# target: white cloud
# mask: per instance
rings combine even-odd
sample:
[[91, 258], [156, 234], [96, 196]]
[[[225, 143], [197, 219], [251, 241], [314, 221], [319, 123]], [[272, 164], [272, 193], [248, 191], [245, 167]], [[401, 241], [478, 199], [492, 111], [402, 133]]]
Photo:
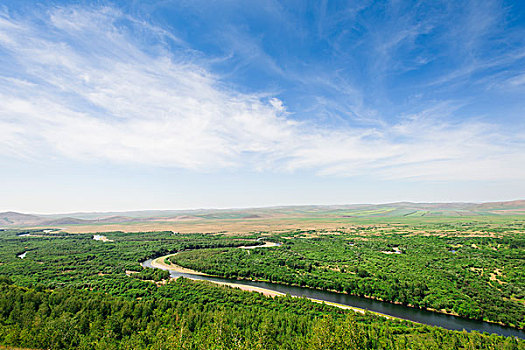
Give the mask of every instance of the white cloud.
[[[22, 157], [66, 157], [83, 161], [109, 160], [113, 162], [184, 168], [206, 171], [228, 167], [244, 167], [261, 170], [286, 171], [312, 170], [324, 175], [372, 175], [384, 178], [419, 178], [435, 180], [464, 179], [519, 179], [525, 176], [524, 144], [500, 133], [492, 126], [472, 122], [446, 123], [450, 110], [430, 110], [403, 118], [402, 122], [393, 125], [386, 123], [377, 128], [342, 128], [335, 130], [318, 125], [300, 123], [291, 118], [283, 102], [274, 96], [268, 100], [257, 95], [240, 93], [229, 87], [190, 54], [182, 42], [156, 27], [128, 18], [112, 8], [88, 9], [76, 8], [54, 9], [36, 21], [26, 18], [0, 17], [0, 59], [11, 62], [9, 67], [0, 68], [0, 154]], [[169, 53], [163, 43], [168, 40], [182, 46]]]
[[519, 86], [525, 85], [525, 73], [521, 74], [509, 79], [507, 82], [507, 84], [514, 87]]

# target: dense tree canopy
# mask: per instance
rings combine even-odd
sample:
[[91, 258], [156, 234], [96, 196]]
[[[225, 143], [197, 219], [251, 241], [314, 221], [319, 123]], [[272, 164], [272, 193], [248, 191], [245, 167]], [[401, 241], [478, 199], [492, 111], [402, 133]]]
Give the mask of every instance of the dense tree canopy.
[[[348, 233], [292, 232], [267, 238], [284, 242], [280, 247], [245, 250], [231, 247], [252, 244], [260, 235], [239, 236], [203, 234], [180, 235], [169, 232], [126, 233], [118, 232], [103, 233], [109, 241], [98, 241], [86, 234], [47, 233], [40, 230], [24, 231], [0, 231], [0, 344], [35, 349], [376, 349], [525, 349], [523, 340], [483, 334], [451, 331], [405, 321], [391, 320], [368, 313], [363, 315], [298, 298], [270, 297], [183, 278], [167, 283], [168, 272], [142, 268], [139, 262], [149, 258], [178, 252], [174, 259], [178, 263], [231, 277], [258, 278], [350, 292], [378, 296], [392, 286], [397, 286], [395, 298], [405, 294], [407, 303], [447, 300], [458, 301], [463, 294], [476, 302], [475, 295], [495, 305], [466, 304], [465, 309], [477, 305], [484, 313], [501, 310], [509, 300], [513, 303], [504, 313], [510, 319], [522, 317], [522, 309], [513, 306], [523, 298], [523, 262], [519, 251], [524, 248], [521, 236], [508, 230], [491, 237], [473, 237], [450, 234], [419, 236], [399, 232], [375, 233], [367, 228], [365, 232]], [[471, 273], [480, 278], [462, 284]], [[482, 287], [482, 283], [496, 287], [498, 292]], [[435, 272], [434, 276], [422, 277], [430, 268]], [[425, 271], [420, 264], [430, 264]], [[440, 280], [442, 290], [436, 289]]]
[[413, 306], [451, 312], [468, 318], [494, 321], [525, 328], [525, 261], [523, 254], [525, 247], [524, 226], [513, 225], [506, 230], [475, 226], [450, 226], [439, 224], [420, 227], [397, 227], [386, 230], [364, 228], [352, 234], [344, 233], [318, 235], [313, 231], [281, 235], [282, 246], [270, 249], [241, 250], [237, 249], [207, 249], [182, 252], [171, 257], [172, 261], [180, 265], [215, 275], [233, 278], [246, 278], [281, 282], [366, 296]]

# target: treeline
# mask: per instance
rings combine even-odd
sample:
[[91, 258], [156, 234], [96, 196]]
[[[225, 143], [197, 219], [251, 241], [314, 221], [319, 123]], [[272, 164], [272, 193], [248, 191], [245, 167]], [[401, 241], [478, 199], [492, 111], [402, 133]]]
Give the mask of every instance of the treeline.
[[300, 349], [501, 349], [525, 349], [524, 342], [516, 339], [476, 333], [448, 331], [433, 327], [389, 320], [371, 315], [358, 315], [307, 301], [289, 298], [268, 298], [256, 293], [248, 293], [223, 287], [181, 279], [159, 288], [159, 294], [146, 300], [131, 300], [77, 289], [37, 290], [12, 285], [5, 278], [0, 280], [0, 344], [27, 348], [54, 349]]
[[165, 280], [170, 278], [170, 274], [169, 271], [157, 269], [148, 268], [144, 268], [144, 269], [138, 272], [133, 272], [129, 273], [130, 277], [142, 280], [150, 281], [154, 281], [159, 282], [157, 281]]
[[[45, 233], [40, 230], [25, 231], [9, 230], [0, 232], [0, 275], [7, 276], [20, 285], [29, 286], [42, 285], [49, 288], [60, 288], [68, 286], [99, 290], [114, 294], [124, 293], [136, 297], [145, 297], [150, 287], [145, 287], [137, 281], [131, 281], [126, 276], [125, 271], [143, 271], [140, 263], [146, 259], [189, 249], [223, 247], [232, 247], [250, 244], [263, 244], [244, 237], [204, 234], [175, 234], [171, 232], [142, 232], [136, 233], [108, 232], [103, 234], [111, 241], [105, 242], [94, 240], [92, 234]], [[144, 275], [133, 276], [142, 279], [148, 279], [145, 275], [152, 275], [152, 279], [165, 278], [158, 275], [166, 273], [145, 271]], [[27, 251], [24, 260], [17, 256]]]
[[420, 308], [444, 310], [467, 318], [499, 322], [517, 327], [525, 327], [525, 261], [522, 257], [525, 239], [512, 231], [502, 237], [473, 237], [454, 235], [446, 236], [438, 230], [436, 235], [419, 235], [391, 232], [368, 234], [344, 234], [305, 239], [299, 238], [281, 237], [284, 244], [280, 247], [255, 249], [250, 251], [235, 249], [208, 249], [183, 252], [171, 257], [175, 264], [222, 277], [265, 280], [371, 297]]

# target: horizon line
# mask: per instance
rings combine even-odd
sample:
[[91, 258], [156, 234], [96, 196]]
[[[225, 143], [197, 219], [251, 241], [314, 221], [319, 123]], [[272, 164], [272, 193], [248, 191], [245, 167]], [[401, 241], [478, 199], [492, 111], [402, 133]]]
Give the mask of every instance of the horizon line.
[[326, 204], [301, 204], [260, 206], [248, 207], [210, 207], [175, 209], [144, 209], [97, 211], [86, 211], [64, 212], [63, 213], [57, 212], [40, 213], [34, 212], [24, 212], [12, 210], [7, 210], [0, 213], [1, 214], [12, 213], [30, 215], [65, 215], [94, 214], [123, 213], [138, 212], [142, 213], [149, 212], [175, 212], [198, 211], [225, 211], [248, 210], [273, 209], [280, 208], [307, 207], [333, 207], [338, 206], [342, 207], [347, 206], [387, 205], [399, 204], [403, 203], [412, 204], [470, 204], [474, 205], [500, 203], [507, 203], [521, 201], [525, 201], [525, 198], [517, 198], [519, 199], [491, 201], [453, 201], [421, 202], [403, 201], [387, 202], [365, 203]]

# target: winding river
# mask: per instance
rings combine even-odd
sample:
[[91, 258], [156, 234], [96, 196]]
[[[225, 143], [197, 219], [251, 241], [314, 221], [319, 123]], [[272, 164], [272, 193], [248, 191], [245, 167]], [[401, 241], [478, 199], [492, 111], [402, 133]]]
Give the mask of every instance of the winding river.
[[[242, 288], [247, 288], [261, 292], [266, 291], [278, 294], [287, 294], [297, 297], [305, 297], [314, 301], [331, 303], [361, 311], [365, 310], [384, 315], [429, 325], [436, 326], [452, 330], [463, 330], [493, 333], [505, 336], [512, 336], [525, 339], [525, 331], [488, 322], [473, 320], [405, 306], [351, 295], [302, 287], [292, 286], [268, 282], [241, 280], [210, 276], [174, 265], [163, 264], [163, 260], [167, 255], [159, 258], [146, 260], [141, 265], [146, 267], [168, 270], [172, 278], [184, 277], [195, 280], [204, 280], [219, 284], [225, 284]], [[280, 245], [276, 243], [266, 242], [265, 245], [239, 247], [245, 249], [261, 248]]]

